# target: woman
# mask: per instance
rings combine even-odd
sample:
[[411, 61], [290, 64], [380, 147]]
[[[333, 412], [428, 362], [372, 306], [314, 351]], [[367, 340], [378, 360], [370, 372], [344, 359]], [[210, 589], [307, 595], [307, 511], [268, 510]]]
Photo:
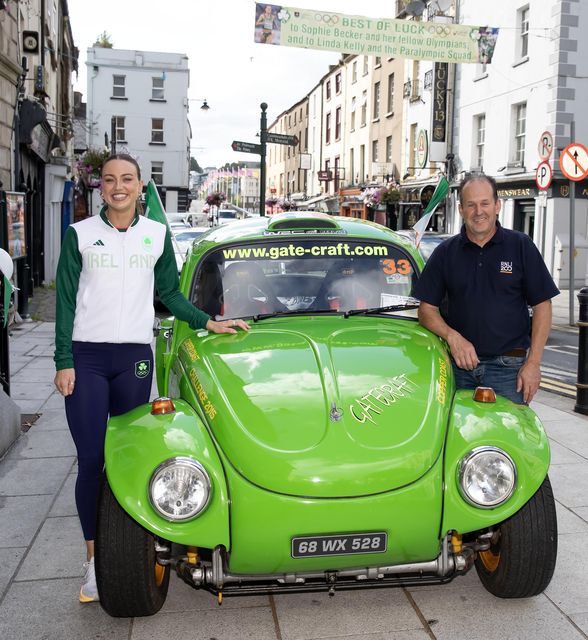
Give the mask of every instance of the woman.
[[152, 299], [155, 284], [164, 303], [176, 317], [187, 322], [194, 329], [204, 328], [215, 333], [236, 333], [235, 327], [248, 331], [248, 325], [242, 320], [217, 322], [188, 302], [180, 292], [176, 262], [169, 232], [165, 225], [138, 215], [138, 203], [143, 189], [138, 162], [126, 153], [109, 156], [102, 166], [101, 194], [105, 204], [100, 214], [71, 225], [64, 236], [56, 277], [57, 289], [55, 356], [56, 369], [55, 386], [64, 397], [67, 421], [78, 452], [78, 476], [76, 484], [76, 503], [87, 548], [86, 572], [80, 593], [80, 602], [98, 601], [94, 567], [94, 544], [99, 486], [104, 465], [103, 448], [108, 417], [124, 413], [149, 400], [152, 379], [153, 357], [151, 348], [154, 313]]

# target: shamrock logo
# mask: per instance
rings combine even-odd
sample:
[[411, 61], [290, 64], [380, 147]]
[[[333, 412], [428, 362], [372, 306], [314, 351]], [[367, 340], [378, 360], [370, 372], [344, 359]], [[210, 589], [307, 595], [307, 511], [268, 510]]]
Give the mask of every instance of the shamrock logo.
[[140, 361], [135, 363], [135, 376], [138, 378], [144, 378], [149, 375], [150, 371], [150, 361], [146, 360]]

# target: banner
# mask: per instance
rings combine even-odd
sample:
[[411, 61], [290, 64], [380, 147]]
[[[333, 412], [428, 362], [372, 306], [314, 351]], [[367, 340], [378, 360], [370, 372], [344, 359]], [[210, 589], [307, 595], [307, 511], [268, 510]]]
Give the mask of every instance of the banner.
[[436, 61], [454, 63], [476, 63], [489, 64], [492, 60], [499, 29], [485, 26], [470, 26], [458, 24], [409, 20], [379, 19], [304, 9], [280, 5], [274, 5], [255, 2], [255, 42], [259, 43], [334, 51], [351, 54]]

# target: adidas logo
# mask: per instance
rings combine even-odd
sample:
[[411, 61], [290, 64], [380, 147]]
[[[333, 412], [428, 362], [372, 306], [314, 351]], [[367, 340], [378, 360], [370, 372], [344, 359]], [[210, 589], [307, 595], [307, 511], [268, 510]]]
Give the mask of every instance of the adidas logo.
[[97, 241], [93, 243], [93, 246], [105, 246], [102, 240], [97, 240]]

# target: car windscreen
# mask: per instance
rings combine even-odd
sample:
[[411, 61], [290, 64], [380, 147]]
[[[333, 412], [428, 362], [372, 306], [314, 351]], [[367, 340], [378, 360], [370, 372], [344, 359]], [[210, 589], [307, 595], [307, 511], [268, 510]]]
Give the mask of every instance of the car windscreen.
[[204, 231], [182, 231], [175, 233], [175, 237], [178, 242], [184, 242], [193, 241], [204, 233]]
[[219, 248], [208, 255], [200, 264], [195, 274], [191, 295], [193, 303], [216, 319], [254, 316], [260, 314], [307, 311], [311, 313], [328, 311], [339, 312], [393, 305], [403, 298], [410, 296], [414, 280], [417, 276], [413, 262], [401, 247], [384, 243], [322, 238], [309, 239], [292, 239]]

